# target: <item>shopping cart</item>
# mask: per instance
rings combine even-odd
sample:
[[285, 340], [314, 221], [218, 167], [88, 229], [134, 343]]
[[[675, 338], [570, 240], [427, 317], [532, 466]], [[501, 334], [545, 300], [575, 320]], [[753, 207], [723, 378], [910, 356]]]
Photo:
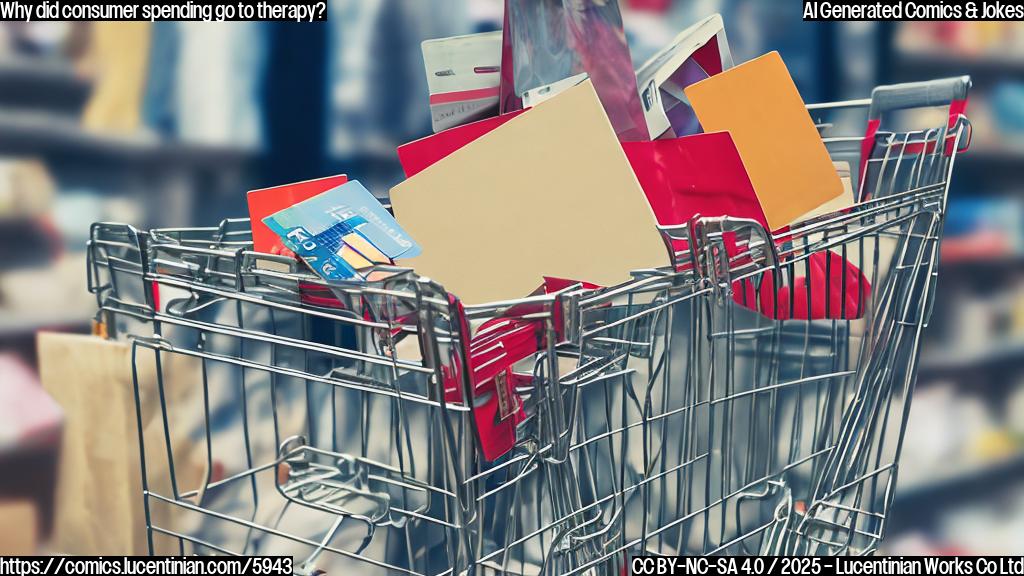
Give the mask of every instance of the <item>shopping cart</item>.
[[[252, 252], [247, 220], [230, 220], [215, 228], [138, 230], [125, 225], [95, 224], [91, 231], [89, 279], [107, 335], [132, 341], [149, 549], [184, 554], [281, 554], [294, 556], [296, 572], [416, 574], [619, 574], [631, 554], [869, 554], [884, 536], [916, 372], [921, 333], [933, 303], [946, 194], [955, 159], [970, 141], [970, 125], [962, 113], [971, 81], [964, 78], [877, 88], [871, 99], [810, 106], [833, 158], [850, 163], [856, 206], [811, 218], [772, 235], [753, 220], [704, 217], [662, 230], [673, 265], [633, 272], [631, 281], [612, 287], [550, 281], [529, 298], [467, 307], [435, 283], [406, 269], [381, 266], [368, 283], [325, 283], [288, 258]], [[881, 121], [896, 110], [946, 107], [940, 127], [892, 132]], [[868, 112], [868, 136], [832, 136], [858, 113]]]

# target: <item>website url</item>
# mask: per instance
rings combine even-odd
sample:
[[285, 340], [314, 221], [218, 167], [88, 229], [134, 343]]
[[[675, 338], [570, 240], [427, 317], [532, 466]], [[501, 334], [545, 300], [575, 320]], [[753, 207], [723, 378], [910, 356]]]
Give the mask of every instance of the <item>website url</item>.
[[109, 575], [124, 576], [172, 575], [195, 576], [289, 575], [293, 573], [293, 558], [281, 556], [258, 556], [229, 558], [207, 557], [139, 557], [133, 556], [111, 557], [80, 557], [62, 556], [58, 557], [0, 557], [0, 576], [105, 576]]

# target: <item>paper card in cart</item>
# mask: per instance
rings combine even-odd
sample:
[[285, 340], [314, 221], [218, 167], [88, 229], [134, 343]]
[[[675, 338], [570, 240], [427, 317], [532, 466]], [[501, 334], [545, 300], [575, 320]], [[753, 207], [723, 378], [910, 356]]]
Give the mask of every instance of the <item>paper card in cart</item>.
[[690, 86], [685, 89], [704, 131], [729, 131], [736, 145], [772, 230], [778, 230], [827, 201], [840, 196], [844, 190], [827, 150], [785, 65], [777, 52], [772, 52]]
[[426, 70], [433, 130], [436, 132], [498, 114], [498, 106], [502, 33], [498, 31], [429, 40], [422, 42], [422, 52]]
[[824, 203], [815, 209], [801, 216], [797, 221], [803, 221], [848, 209], [856, 203], [851, 175], [851, 168], [849, 162], [843, 161], [834, 161], [833, 164], [842, 183], [842, 187], [843, 191], [841, 195]]
[[469, 304], [520, 298], [537, 287], [544, 276], [575, 278], [609, 286], [628, 280], [631, 270], [667, 265], [668, 256], [651, 211], [589, 80], [511, 119], [392, 189], [391, 198], [396, 216], [423, 248], [422, 256], [402, 259], [398, 262], [442, 284]]
[[687, 223], [695, 216], [728, 216], [752, 219], [767, 227], [767, 221], [733, 140], [728, 132], [717, 132], [656, 141], [623, 143], [624, 150], [660, 223], [664, 225], [678, 225]]

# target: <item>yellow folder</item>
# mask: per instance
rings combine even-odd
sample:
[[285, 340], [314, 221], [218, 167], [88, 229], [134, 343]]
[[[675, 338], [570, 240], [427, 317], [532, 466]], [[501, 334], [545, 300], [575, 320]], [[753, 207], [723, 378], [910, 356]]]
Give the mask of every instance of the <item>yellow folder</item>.
[[541, 285], [544, 275], [611, 285], [628, 280], [630, 270], [667, 265], [668, 253], [657, 230], [655, 219], [591, 84], [588, 80], [535, 107], [467, 145], [392, 189], [391, 200], [397, 220], [422, 247], [422, 255], [399, 262], [438, 282], [470, 304], [524, 297]]
[[685, 92], [705, 132], [729, 131], [732, 136], [769, 224], [773, 230], [783, 227], [843, 193], [843, 186], [816, 128], [783, 61], [777, 52], [772, 52], [687, 87]]

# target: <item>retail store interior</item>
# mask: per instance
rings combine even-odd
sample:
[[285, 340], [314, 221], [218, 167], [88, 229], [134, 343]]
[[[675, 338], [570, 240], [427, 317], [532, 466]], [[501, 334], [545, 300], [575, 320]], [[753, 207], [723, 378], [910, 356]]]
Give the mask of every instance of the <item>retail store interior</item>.
[[[0, 26], [0, 348], [0, 388], [37, 380], [35, 341], [37, 331], [89, 332], [97, 303], [87, 289], [85, 245], [93, 221], [127, 222], [139, 227], [214, 226], [223, 218], [246, 216], [245, 190], [342, 173], [353, 174], [380, 198], [403, 177], [394, 148], [431, 132], [420, 42], [426, 39], [499, 29], [502, 21], [502, 0], [433, 0], [426, 2], [331, 0], [328, 22], [308, 24], [259, 22], [203, 23], [5, 23]], [[1024, 24], [1009, 22], [803, 23], [799, 10], [776, 0], [623, 0], [624, 22], [634, 61], [640, 64], [684, 28], [712, 12], [722, 13], [735, 61], [740, 62], [773, 49], [781, 52], [806, 102], [865, 98], [875, 85], [970, 74], [975, 84], [967, 110], [974, 126], [971, 150], [960, 158], [950, 192], [936, 313], [926, 334], [885, 551], [891, 554], [1024, 554], [1024, 256], [1024, 190], [1019, 176], [1024, 154]], [[17, 464], [0, 452], [0, 468]]]

